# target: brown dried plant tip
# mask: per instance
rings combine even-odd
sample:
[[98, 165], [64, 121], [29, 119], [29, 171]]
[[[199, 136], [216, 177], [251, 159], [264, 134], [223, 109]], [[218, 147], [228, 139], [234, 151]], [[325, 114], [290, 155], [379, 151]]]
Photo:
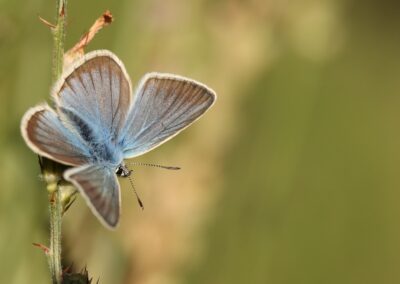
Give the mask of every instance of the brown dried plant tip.
[[98, 32], [104, 27], [112, 23], [113, 19], [111, 12], [107, 10], [96, 20], [90, 28], [89, 31], [82, 35], [80, 40], [76, 43], [74, 47], [67, 51], [64, 56], [64, 67], [69, 65], [71, 63], [77, 58], [84, 54], [84, 49], [92, 40], [96, 34]]
[[103, 17], [106, 24], [108, 24], [112, 22], [113, 21], [113, 17], [110, 11], [108, 10], [107, 10], [103, 13]]
[[50, 251], [49, 248], [42, 244], [38, 243], [32, 243], [33, 245], [41, 249], [46, 255], [49, 254]]

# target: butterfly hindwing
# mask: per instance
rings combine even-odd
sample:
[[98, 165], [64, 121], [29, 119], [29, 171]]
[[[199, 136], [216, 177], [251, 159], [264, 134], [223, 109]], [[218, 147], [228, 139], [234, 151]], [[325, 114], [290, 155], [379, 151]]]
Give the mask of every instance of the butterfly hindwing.
[[42, 105], [29, 109], [22, 119], [21, 128], [22, 135], [26, 142], [36, 153], [61, 163], [63, 164], [75, 166], [85, 164], [88, 160], [90, 155], [86, 145], [80, 138], [78, 135], [66, 127], [54, 111], [48, 105]]
[[178, 76], [168, 74], [154, 73], [150, 73], [143, 78], [135, 94], [134, 100], [123, 132], [121, 142], [123, 149], [125, 158], [131, 158], [142, 154], [149, 151], [173, 137], [200, 117], [214, 102], [216, 97], [214, 91], [202, 84], [195, 81]]
[[84, 139], [90, 142], [94, 140], [115, 140], [119, 137], [119, 133], [125, 123], [126, 118], [131, 102], [131, 83], [124, 66], [120, 60], [112, 53], [108, 51], [102, 50], [88, 53], [70, 67], [69, 70], [64, 72], [63, 76], [55, 86], [53, 93], [59, 114], [66, 117], [77, 129]]
[[72, 183], [80, 192], [83, 195], [92, 211], [99, 219], [103, 224], [110, 228], [115, 228], [119, 222], [121, 200], [120, 199], [120, 188], [114, 170], [110, 167], [102, 165], [84, 165], [84, 166], [72, 168], [68, 170], [64, 173], [64, 178]]

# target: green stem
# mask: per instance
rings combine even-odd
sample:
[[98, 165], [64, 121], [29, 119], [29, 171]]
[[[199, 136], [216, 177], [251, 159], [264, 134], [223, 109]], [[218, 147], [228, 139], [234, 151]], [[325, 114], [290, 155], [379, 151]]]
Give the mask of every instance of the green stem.
[[[49, 260], [49, 264], [52, 277], [52, 281], [54, 284], [58, 284], [62, 283], [62, 276], [61, 253], [61, 233], [62, 215], [62, 211], [61, 194], [59, 189], [57, 185], [53, 186], [50, 183], [47, 187], [50, 195], [50, 202], [49, 206], [50, 216], [50, 250], [48, 256]], [[51, 186], [55, 190], [51, 194]]]
[[65, 37], [65, 28], [66, 12], [66, 8], [67, 0], [57, 0], [56, 12], [57, 10], [56, 19], [56, 26], [53, 31], [54, 43], [53, 66], [53, 83], [56, 82], [61, 75], [63, 70], [64, 45]]
[[[61, 246], [62, 212], [61, 193], [57, 183], [48, 183], [47, 188], [49, 194], [50, 228], [50, 250], [48, 256], [48, 258], [53, 284], [61, 284], [62, 282]], [[53, 66], [53, 83], [56, 82], [61, 75], [63, 70], [64, 52], [65, 31], [66, 9], [66, 4], [67, 0], [57, 0], [56, 11], [56, 26], [53, 30], [54, 43]]]

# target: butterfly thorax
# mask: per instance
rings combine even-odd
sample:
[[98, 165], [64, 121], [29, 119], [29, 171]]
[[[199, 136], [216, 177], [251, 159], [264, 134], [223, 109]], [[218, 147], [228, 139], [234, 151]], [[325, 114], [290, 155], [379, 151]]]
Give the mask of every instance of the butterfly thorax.
[[88, 141], [89, 149], [91, 158], [96, 162], [108, 162], [112, 164], [119, 164], [123, 157], [123, 154], [120, 148], [115, 146], [115, 143], [109, 139], [100, 139], [96, 137], [91, 141]]
[[133, 171], [128, 168], [127, 168], [125, 164], [122, 164], [118, 165], [118, 166], [115, 171], [116, 175], [122, 177], [129, 177]]

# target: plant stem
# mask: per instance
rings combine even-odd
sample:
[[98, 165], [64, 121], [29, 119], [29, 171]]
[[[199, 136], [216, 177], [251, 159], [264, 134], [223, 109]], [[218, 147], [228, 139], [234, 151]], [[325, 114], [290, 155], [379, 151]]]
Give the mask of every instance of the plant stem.
[[[52, 277], [52, 281], [54, 284], [58, 284], [62, 283], [62, 276], [61, 253], [61, 232], [62, 214], [61, 193], [57, 185], [54, 188], [53, 193], [49, 193], [50, 194], [49, 206], [50, 216], [50, 250], [48, 256], [49, 260], [49, 264]], [[51, 185], [49, 183], [48, 187], [48, 191], [50, 192]]]
[[53, 83], [55, 83], [58, 79], [62, 73], [63, 69], [64, 48], [65, 34], [66, 7], [67, 0], [56, 0], [57, 3], [56, 8], [56, 26], [53, 31], [54, 43], [53, 66]]
[[[62, 214], [63, 210], [61, 200], [61, 193], [57, 182], [47, 183], [47, 189], [49, 193], [50, 228], [50, 250], [48, 254], [48, 258], [53, 284], [62, 284], [61, 246]], [[66, 8], [66, 4], [67, 0], [56, 0], [56, 26], [53, 30], [54, 45], [53, 62], [53, 83], [56, 82], [63, 72], [65, 30]]]

